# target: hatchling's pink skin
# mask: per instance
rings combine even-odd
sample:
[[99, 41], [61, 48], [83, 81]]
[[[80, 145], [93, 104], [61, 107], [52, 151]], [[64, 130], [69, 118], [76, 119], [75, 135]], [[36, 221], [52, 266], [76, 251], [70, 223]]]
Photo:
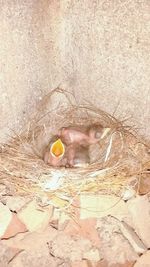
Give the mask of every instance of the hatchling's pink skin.
[[44, 154], [44, 162], [49, 165], [55, 167], [61, 167], [66, 165], [66, 159], [53, 156], [50, 152], [50, 150], [47, 150]]
[[80, 130], [79, 128], [73, 127], [64, 127], [59, 130], [59, 133], [58, 133], [60, 137], [66, 145], [73, 144], [75, 143], [81, 145], [85, 146], [88, 145], [93, 144], [98, 142], [102, 133], [103, 129], [103, 127], [101, 126], [97, 126], [96, 128], [95, 124], [92, 128], [92, 126], [84, 131]]

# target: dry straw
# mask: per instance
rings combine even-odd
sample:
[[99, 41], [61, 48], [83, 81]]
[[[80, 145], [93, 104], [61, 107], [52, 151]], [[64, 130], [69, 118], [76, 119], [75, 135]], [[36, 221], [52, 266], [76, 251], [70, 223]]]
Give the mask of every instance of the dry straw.
[[[54, 200], [54, 205], [64, 207], [73, 201], [74, 197], [82, 193], [93, 194], [99, 193], [120, 195], [124, 187], [128, 186], [132, 180], [139, 181], [142, 174], [148, 169], [149, 159], [148, 146], [143, 143], [136, 134], [132, 133], [130, 127], [124, 126], [123, 123], [113, 117], [90, 103], [86, 103], [77, 105], [75, 97], [67, 91], [57, 88], [44, 97], [37, 107], [37, 112], [31, 118], [26, 128], [21, 134], [13, 136], [7, 144], [1, 144], [0, 173], [1, 184], [5, 184], [8, 190], [8, 194], [17, 195], [25, 195], [35, 197], [46, 203], [51, 203], [51, 200]], [[46, 146], [49, 142], [52, 136], [56, 133], [59, 128], [72, 125], [88, 126], [93, 123], [99, 123], [110, 129], [104, 138], [100, 140], [96, 150], [91, 148], [91, 152], [92, 157], [97, 156], [94, 162], [85, 168], [54, 168], [43, 163], [43, 153]]]

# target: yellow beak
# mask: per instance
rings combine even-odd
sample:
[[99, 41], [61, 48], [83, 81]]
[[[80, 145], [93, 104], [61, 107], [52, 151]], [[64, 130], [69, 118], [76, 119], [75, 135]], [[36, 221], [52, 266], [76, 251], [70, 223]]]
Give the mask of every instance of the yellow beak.
[[59, 158], [63, 156], [65, 152], [65, 147], [61, 140], [62, 139], [59, 139], [55, 141], [51, 146], [50, 151], [51, 155], [57, 158]]

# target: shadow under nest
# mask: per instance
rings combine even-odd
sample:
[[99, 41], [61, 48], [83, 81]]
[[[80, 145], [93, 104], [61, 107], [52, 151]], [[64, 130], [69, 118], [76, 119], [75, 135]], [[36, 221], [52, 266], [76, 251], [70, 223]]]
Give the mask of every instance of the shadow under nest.
[[[120, 196], [125, 188], [131, 183], [133, 187], [139, 183], [141, 175], [147, 171], [150, 166], [149, 148], [138, 136], [133, 134], [127, 126], [110, 115], [96, 107], [90, 103], [85, 103], [81, 105], [77, 105], [76, 101], [73, 95], [59, 88], [57, 88], [44, 97], [38, 105], [36, 114], [31, 117], [26, 129], [20, 134], [14, 137], [6, 144], [1, 144], [0, 165], [0, 183], [7, 186], [8, 195], [25, 195], [34, 197], [39, 200], [46, 203], [50, 203], [52, 198], [57, 198], [64, 201], [64, 207], [73, 201], [74, 197], [82, 193], [87, 194], [113, 194]], [[44, 163], [43, 158], [43, 151], [52, 138], [61, 127], [65, 127], [73, 125], [83, 126], [88, 126], [94, 123], [98, 123], [111, 129], [104, 138], [99, 141], [99, 145], [97, 151], [90, 151], [95, 155], [95, 160], [85, 168], [66, 168], [62, 167], [56, 168], [50, 166]], [[56, 201], [55, 205], [59, 208], [59, 201]]]

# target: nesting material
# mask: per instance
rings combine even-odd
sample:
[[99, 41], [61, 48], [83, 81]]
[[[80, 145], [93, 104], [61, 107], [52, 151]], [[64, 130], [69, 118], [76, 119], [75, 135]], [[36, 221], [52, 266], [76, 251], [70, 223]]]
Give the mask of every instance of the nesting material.
[[[117, 119], [89, 103], [85, 103], [81, 105], [77, 105], [76, 101], [73, 95], [59, 88], [57, 88], [44, 97], [37, 107], [37, 112], [33, 115], [24, 131], [18, 135], [13, 136], [9, 143], [1, 145], [0, 168], [0, 174], [1, 184], [5, 185], [9, 194], [14, 195], [26, 195], [36, 197], [40, 202], [51, 203], [55, 199], [53, 203], [56, 207], [65, 208], [71, 205], [75, 197], [82, 193], [86, 194], [114, 194], [118, 196], [122, 196], [122, 191], [129, 186], [133, 187], [137, 185], [136, 190], [138, 191], [140, 180], [145, 174], [149, 175], [150, 162], [149, 147], [135, 134], [131, 131], [130, 127], [124, 126], [122, 122], [118, 121]], [[74, 168], [55, 167], [50, 166], [43, 161], [44, 152], [50, 141], [62, 127], [74, 126], [83, 127], [89, 127], [93, 124], [99, 124], [106, 129], [97, 144], [91, 144], [89, 151], [91, 162], [88, 166]], [[133, 180], [135, 183], [133, 186]]]

